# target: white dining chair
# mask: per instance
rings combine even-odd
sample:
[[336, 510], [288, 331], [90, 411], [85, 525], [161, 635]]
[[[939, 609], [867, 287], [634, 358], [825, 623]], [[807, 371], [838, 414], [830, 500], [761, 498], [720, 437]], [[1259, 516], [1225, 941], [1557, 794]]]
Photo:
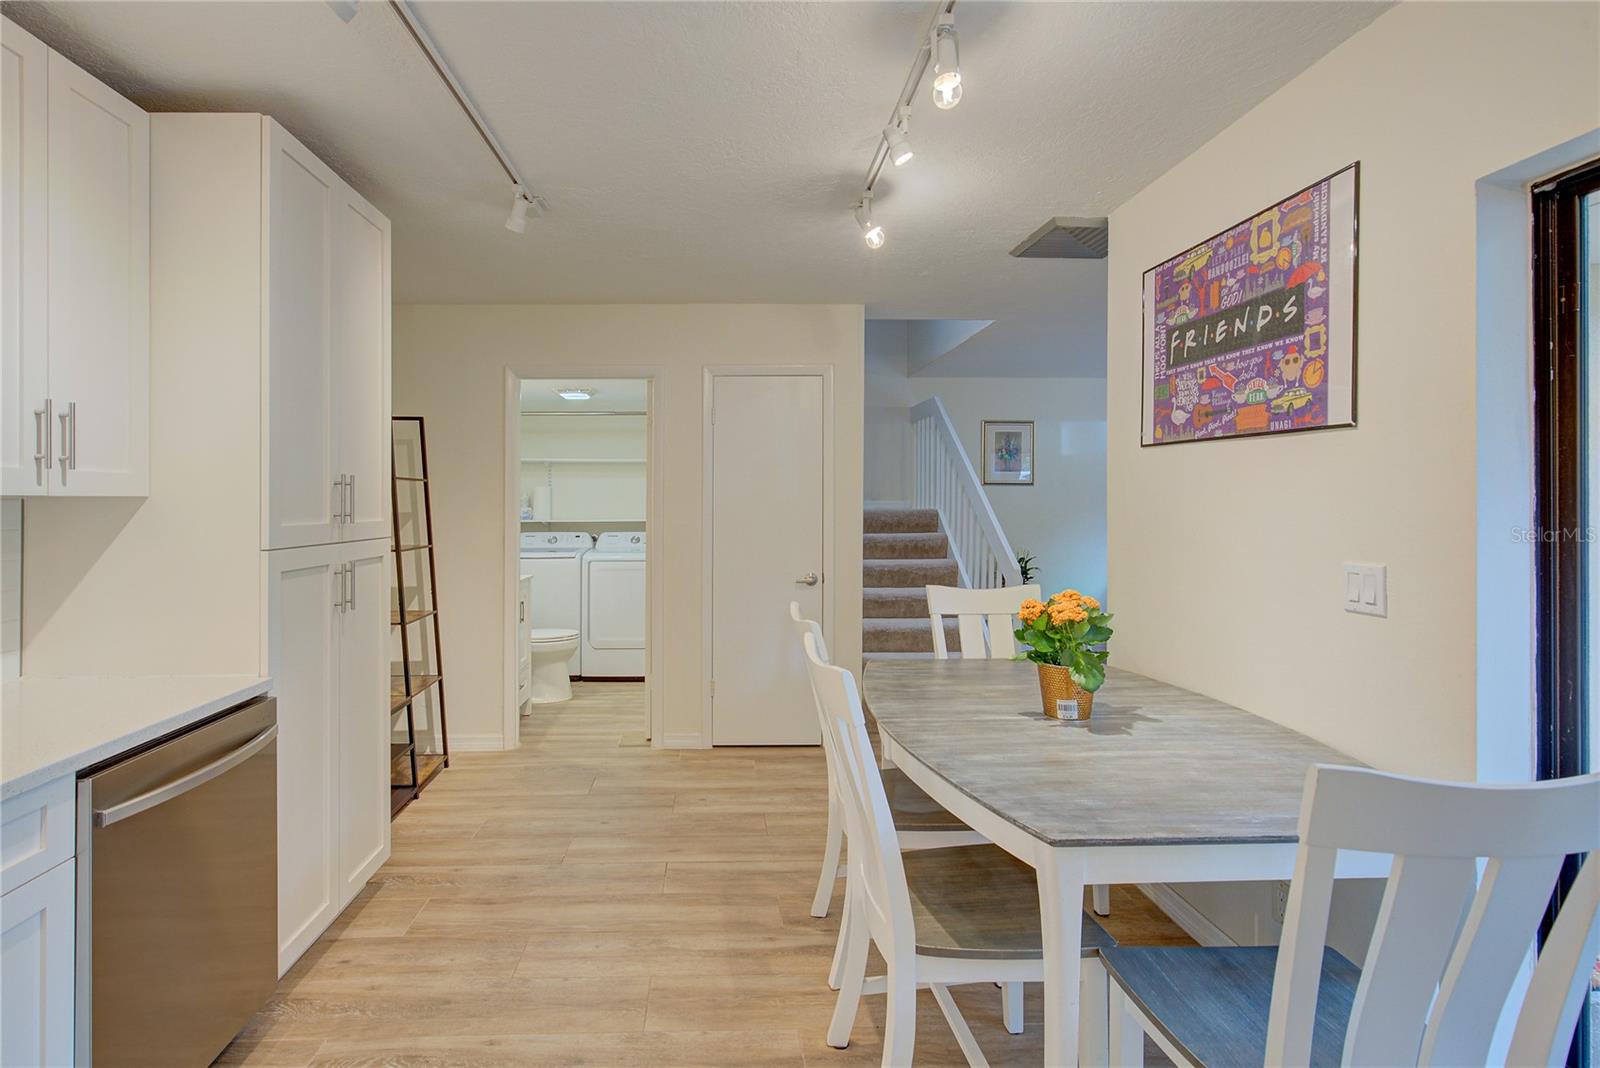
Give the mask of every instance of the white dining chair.
[[965, 658], [986, 658], [1009, 659], [1016, 655], [1017, 649], [1013, 634], [1017, 610], [1024, 599], [1041, 599], [1041, 589], [1036, 583], [1022, 586], [981, 589], [929, 585], [925, 586], [935, 659], [946, 659], [950, 657], [944, 622], [947, 616], [956, 616], [961, 656]]
[[[847, 1048], [862, 994], [881, 990], [888, 996], [882, 1065], [903, 1068], [912, 1064], [916, 1023], [916, 990], [929, 987], [970, 1065], [987, 1063], [947, 986], [971, 983], [1019, 984], [1043, 981], [1042, 930], [1034, 869], [992, 844], [903, 852], [868, 735], [854, 676], [825, 662], [813, 634], [804, 638], [810, 679], [834, 747], [850, 842], [847, 918], [851, 920], [840, 989], [826, 1039], [831, 1047]], [[1115, 943], [1091, 916], [1084, 916], [1080, 982], [1100, 989], [1083, 994], [1084, 1005], [1105, 1005], [1106, 981], [1097, 953]], [[888, 966], [882, 983], [865, 978], [868, 949], [874, 943]], [[1105, 1019], [1094, 1020], [1090, 1009], [1081, 1027], [1087, 1044], [1104, 1034]]]
[[[1495, 1031], [1525, 962], [1566, 856], [1600, 849], [1600, 774], [1515, 787], [1434, 782], [1345, 767], [1316, 766], [1308, 774], [1299, 826], [1299, 844], [1281, 946], [1187, 949], [1113, 948], [1103, 954], [1111, 977], [1111, 1057], [1113, 1065], [1141, 1065], [1146, 1033], [1179, 1065], [1488, 1065]], [[1505, 1064], [1563, 1065], [1600, 943], [1600, 863], [1591, 856], [1573, 885], [1521, 998]], [[1393, 855], [1373, 937], [1361, 969], [1325, 945], [1337, 854], [1343, 850]]]
[[[987, 840], [937, 803], [898, 769], [884, 769], [883, 777], [902, 850], [915, 850], [982, 843]], [[840, 790], [836, 755], [821, 705], [813, 691], [823, 743], [829, 790], [826, 841], [818, 884], [811, 907], [811, 916], [823, 919], [828, 913], [836, 880], [842, 875], [848, 880], [848, 869], [839, 863], [846, 830], [844, 803]], [[802, 655], [804, 637], [812, 636], [821, 659], [829, 663], [827, 647], [819, 624], [801, 616], [798, 602], [790, 602], [789, 615]], [[847, 906], [828, 980], [829, 988], [837, 990], [850, 918]], [[1021, 986], [1006, 991], [1007, 1027], [1021, 1033]], [[848, 907], [849, 897], [847, 885], [845, 900]]]
[[[944, 619], [948, 616], [956, 616], [961, 658], [994, 659], [1013, 659], [1019, 651], [1014, 636], [1016, 613], [1022, 602], [1028, 599], [1041, 600], [1041, 586], [1030, 584], [1021, 586], [981, 589], [928, 585], [926, 590], [935, 659], [949, 659]], [[1110, 886], [1095, 885], [1090, 888], [1093, 911], [1100, 916], [1110, 916]]]

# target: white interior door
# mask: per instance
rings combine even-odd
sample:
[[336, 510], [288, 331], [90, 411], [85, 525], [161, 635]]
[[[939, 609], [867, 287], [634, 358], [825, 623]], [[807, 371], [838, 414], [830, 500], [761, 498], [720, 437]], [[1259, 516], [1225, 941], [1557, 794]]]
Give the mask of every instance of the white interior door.
[[[268, 576], [269, 672], [274, 681], [278, 721], [278, 927], [280, 976], [306, 950], [338, 913], [337, 770], [339, 735], [336, 714], [339, 700], [338, 663], [339, 622], [345, 591], [340, 585], [341, 547], [336, 545], [265, 553]], [[374, 717], [381, 726], [386, 722], [381, 714]]]
[[267, 501], [263, 547], [273, 549], [336, 541], [335, 503], [342, 495], [333, 485], [336, 475], [330, 429], [333, 389], [330, 331], [331, 249], [337, 176], [282, 128], [270, 120], [264, 123], [267, 269], [266, 328], [267, 365], [266, 398]]
[[48, 48], [8, 20], [0, 20], [0, 406], [0, 496], [37, 495], [47, 493], [47, 461], [53, 464], [47, 395], [47, 144]]
[[388, 602], [391, 574], [386, 540], [349, 543], [342, 554], [343, 566], [347, 566], [344, 611], [339, 614], [338, 718], [338, 751], [340, 908], [349, 903], [390, 855], [389, 717], [388, 713], [390, 616]]
[[51, 494], [143, 497], [149, 490], [149, 352], [150, 130], [148, 114], [54, 52], [49, 57], [49, 195], [48, 336], [50, 392], [56, 422], [55, 471]]
[[825, 380], [819, 375], [716, 375], [712, 385], [712, 703], [713, 745], [818, 744], [819, 726], [804, 667], [788, 622], [787, 605], [796, 599], [807, 618], [823, 620]]
[[340, 527], [343, 541], [389, 537], [390, 488], [388, 478], [390, 442], [390, 233], [388, 220], [340, 182], [334, 229], [332, 328], [335, 381], [333, 432], [335, 447], [335, 475], [349, 479], [350, 515]]

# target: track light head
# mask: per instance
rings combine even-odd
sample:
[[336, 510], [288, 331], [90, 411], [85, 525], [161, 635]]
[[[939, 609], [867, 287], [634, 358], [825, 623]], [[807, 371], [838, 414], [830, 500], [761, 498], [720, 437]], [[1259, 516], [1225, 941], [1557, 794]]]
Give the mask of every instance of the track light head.
[[530, 202], [525, 192], [519, 187], [514, 193], [512, 205], [510, 214], [505, 223], [505, 229], [515, 233], [522, 233], [526, 231], [528, 209]]
[[901, 108], [894, 123], [884, 129], [884, 137], [889, 149], [889, 158], [895, 167], [902, 166], [910, 161], [914, 154], [909, 139], [909, 108]]
[[933, 62], [932, 86], [934, 103], [941, 111], [953, 108], [960, 102], [962, 95], [962, 77], [959, 65], [959, 48], [953, 16], [946, 14], [939, 19], [933, 31], [930, 46]]
[[874, 221], [871, 210], [871, 194], [866, 194], [855, 210], [855, 217], [863, 232], [864, 241], [869, 248], [875, 250], [883, 246], [885, 239], [883, 227]]

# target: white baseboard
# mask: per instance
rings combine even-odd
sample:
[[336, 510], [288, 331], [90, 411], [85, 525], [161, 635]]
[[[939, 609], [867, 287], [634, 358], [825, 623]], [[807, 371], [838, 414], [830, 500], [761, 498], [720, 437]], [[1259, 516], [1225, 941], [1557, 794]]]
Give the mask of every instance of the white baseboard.
[[463, 734], [451, 732], [449, 736], [449, 745], [452, 752], [470, 752], [505, 751], [504, 736], [500, 733], [484, 734]]
[[666, 749], [699, 749], [708, 747], [703, 735], [697, 732], [688, 733], [662, 734], [660, 747]]
[[1237, 943], [1217, 927], [1168, 884], [1139, 883], [1138, 888], [1171, 919], [1202, 946], [1233, 946]]

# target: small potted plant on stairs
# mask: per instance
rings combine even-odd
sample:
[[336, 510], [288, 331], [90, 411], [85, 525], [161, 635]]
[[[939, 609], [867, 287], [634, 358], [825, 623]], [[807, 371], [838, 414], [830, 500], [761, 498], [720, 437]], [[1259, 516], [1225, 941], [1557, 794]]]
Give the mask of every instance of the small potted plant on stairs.
[[1104, 682], [1107, 651], [1104, 645], [1112, 636], [1111, 615], [1105, 612], [1097, 600], [1070, 588], [1052, 596], [1047, 604], [1030, 598], [1022, 602], [1018, 614], [1022, 625], [1015, 632], [1015, 638], [1029, 649], [1017, 659], [1029, 659], [1037, 665], [1044, 714], [1061, 719], [1083, 720], [1090, 718], [1094, 694]]

